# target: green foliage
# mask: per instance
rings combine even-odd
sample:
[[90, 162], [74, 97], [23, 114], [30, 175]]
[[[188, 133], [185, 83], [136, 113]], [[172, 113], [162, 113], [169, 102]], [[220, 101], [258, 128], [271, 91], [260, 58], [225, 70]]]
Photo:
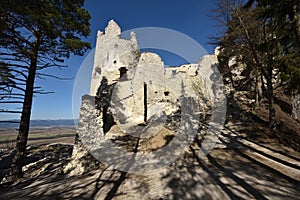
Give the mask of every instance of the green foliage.
[[[14, 81], [10, 79], [11, 74], [9, 70], [9, 69], [5, 63], [1, 62], [0, 63], [0, 92], [9, 92], [9, 87], [7, 86], [12, 85], [14, 85]], [[0, 99], [2, 99], [1, 97], [0, 95]]]
[[273, 59], [273, 63], [280, 72], [279, 77], [285, 88], [287, 92], [294, 93], [300, 92], [300, 75], [299, 77], [300, 67], [299, 63], [300, 59], [299, 57], [300, 55], [300, 5], [298, 0], [279, 0], [275, 1], [269, 0], [256, 0], [257, 4], [258, 5], [254, 5], [254, 0], [253, 0], [248, 2], [248, 4], [244, 7], [250, 12], [254, 9], [260, 8], [264, 9], [263, 11], [257, 20], [264, 22], [267, 28], [269, 28], [268, 32], [272, 31], [272, 33], [276, 38], [272, 41], [268, 47], [268, 50], [273, 49], [279, 49], [274, 55]]
[[[89, 22], [90, 18], [88, 11], [83, 8], [84, 0], [6, 0], [0, 2], [0, 58], [2, 63], [1, 68], [1, 79], [7, 79], [8, 70], [10, 73], [10, 80], [14, 80], [15, 85], [11, 88], [25, 92], [24, 86], [32, 63], [38, 70], [54, 66], [58, 67], [63, 66], [64, 59], [69, 58], [71, 54], [78, 55], [83, 55], [90, 47], [90, 43], [82, 41], [82, 38], [88, 36], [90, 32], [90, 26]], [[12, 85], [5, 84], [3, 87], [11, 87]], [[4, 75], [4, 65], [6, 70]], [[35, 65], [32, 61], [35, 61]]]
[[1, 1], [0, 5], [1, 9], [1, 13], [4, 13], [1, 18], [1, 22], [6, 22], [1, 32], [2, 35], [1, 40], [2, 47], [8, 48], [19, 53], [28, 56], [33, 55], [32, 51], [34, 50], [36, 39], [40, 39], [39, 53], [48, 57], [61, 61], [65, 58], [69, 57], [71, 52], [77, 55], [82, 55], [90, 47], [89, 43], [81, 41], [80, 37], [84, 37], [88, 36], [90, 32], [89, 25], [90, 14], [82, 7], [84, 2], [83, 0], [9, 0], [7, 1]]
[[232, 57], [236, 57], [237, 61], [247, 64], [248, 70], [249, 68], [256, 73], [260, 73], [264, 76], [268, 76], [268, 72], [275, 69], [279, 72], [278, 81], [284, 86], [286, 90], [291, 92], [300, 91], [300, 84], [299, 73], [300, 69], [299, 62], [300, 43], [299, 36], [299, 6], [298, 1], [292, 0], [288, 0], [270, 1], [266, 0], [264, 1], [258, 1], [254, 5], [254, 1], [250, 1], [244, 6], [238, 6], [232, 10], [230, 18], [226, 22], [226, 33], [220, 38], [218, 43], [221, 47], [222, 51], [218, 58], [222, 67], [227, 69], [221, 69], [224, 71], [229, 71], [227, 64]]
[[[11, 171], [12, 179], [22, 176], [22, 165], [27, 142], [31, 112], [33, 93], [41, 93], [40, 89], [34, 86], [35, 78], [45, 75], [37, 71], [50, 67], [61, 67], [64, 59], [69, 58], [71, 54], [82, 56], [90, 47], [90, 43], [82, 41], [82, 38], [88, 36], [90, 32], [90, 26], [89, 22], [90, 16], [88, 12], [83, 8], [84, 0], [6, 0], [0, 2], [0, 47], [1, 73], [1, 81], [9, 84], [7, 86], [19, 91], [10, 94], [0, 93], [0, 99], [8, 97], [18, 99], [22, 99], [22, 111], [16, 147], [17, 152], [13, 158]], [[13, 80], [13, 84], [9, 83], [9, 80]], [[16, 103], [10, 101], [5, 103]]]
[[[299, 63], [300, 47], [300, 24], [299, 3], [295, 0], [281, 0], [277, 1], [263, 0], [250, 0], [243, 6], [236, 2], [238, 6], [232, 7], [230, 2], [235, 0], [219, 0], [221, 10], [217, 11], [222, 14], [227, 13], [224, 17], [226, 30], [224, 34], [216, 41], [220, 48], [220, 53], [218, 57], [220, 64], [220, 71], [231, 80], [232, 85], [235, 89], [250, 90], [258, 95], [260, 85], [264, 95], [268, 99], [269, 111], [269, 126], [274, 128], [275, 122], [275, 114], [273, 94], [275, 88], [283, 87], [285, 91], [293, 93], [300, 92], [300, 67]], [[237, 66], [242, 66], [246, 66], [247, 75], [243, 83], [239, 83], [234, 85], [231, 70]], [[235, 63], [228, 64], [235, 59]], [[224, 5], [228, 6], [224, 8]]]

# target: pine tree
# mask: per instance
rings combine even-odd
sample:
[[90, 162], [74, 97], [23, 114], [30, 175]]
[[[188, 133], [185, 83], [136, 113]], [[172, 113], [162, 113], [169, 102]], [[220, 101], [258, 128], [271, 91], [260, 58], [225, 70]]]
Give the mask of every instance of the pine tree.
[[12, 179], [22, 176], [22, 169], [29, 129], [33, 96], [34, 92], [40, 92], [40, 89], [34, 86], [35, 80], [37, 76], [48, 75], [40, 72], [41, 70], [51, 67], [62, 67], [65, 58], [69, 58], [71, 54], [79, 55], [83, 55], [90, 46], [89, 42], [85, 42], [80, 38], [89, 36], [90, 30], [89, 21], [90, 17], [89, 13], [83, 8], [84, 0], [9, 0], [5, 1], [0, 1], [0, 22], [1, 26], [0, 39], [0, 58], [10, 70], [14, 70], [23, 76], [14, 87], [23, 94], [21, 117], [19, 128], [19, 133], [17, 138], [16, 153], [12, 161], [11, 176]]
[[[230, 67], [228, 63], [230, 59], [234, 58], [236, 62], [246, 64], [248, 70], [252, 76], [247, 77], [248, 83], [254, 82], [251, 80], [261, 80], [264, 93], [264, 96], [268, 99], [269, 115], [269, 124], [270, 128], [274, 127], [275, 123], [274, 94], [274, 89], [278, 87], [283, 87], [288, 90], [299, 91], [300, 87], [300, 79], [299, 57], [299, 37], [297, 24], [295, 20], [297, 15], [291, 13], [298, 10], [297, 5], [292, 6], [293, 10], [284, 11], [283, 9], [287, 6], [285, 1], [276, 1], [277, 3], [270, 1], [257, 1], [256, 5], [254, 1], [250, 1], [245, 5], [238, 5], [227, 10], [229, 12], [224, 12], [224, 7], [217, 12], [221, 13], [226, 13], [225, 22], [225, 33], [216, 40], [220, 46], [221, 52], [218, 58], [223, 68], [221, 71], [226, 72], [230, 71]], [[230, 5], [228, 0], [221, 0], [220, 5]]]

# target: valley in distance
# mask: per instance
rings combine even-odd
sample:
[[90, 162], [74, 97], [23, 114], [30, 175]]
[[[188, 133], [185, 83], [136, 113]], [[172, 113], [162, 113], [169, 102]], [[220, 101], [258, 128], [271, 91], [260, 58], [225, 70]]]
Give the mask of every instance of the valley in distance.
[[[31, 120], [28, 141], [28, 145], [35, 145], [55, 143], [74, 144], [74, 142], [76, 131], [76, 124], [79, 120], [69, 119], [61, 119], [57, 120]], [[14, 149], [18, 132], [18, 128], [19, 124], [17, 123], [0, 123], [0, 149], [4, 150], [5, 149]], [[18, 122], [18, 120], [9, 120], [14, 121]]]

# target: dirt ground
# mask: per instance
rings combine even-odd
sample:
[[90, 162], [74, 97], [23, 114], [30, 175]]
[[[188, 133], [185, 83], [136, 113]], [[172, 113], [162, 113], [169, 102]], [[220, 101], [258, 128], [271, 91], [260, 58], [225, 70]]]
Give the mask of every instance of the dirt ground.
[[154, 199], [158, 200], [175, 199], [270, 199], [299, 199], [300, 193], [300, 153], [288, 147], [283, 146], [274, 138], [263, 139], [265, 133], [256, 130], [255, 135], [250, 139], [243, 137], [251, 134], [251, 126], [235, 123], [231, 123], [224, 129], [215, 148], [204, 159], [200, 155], [199, 145], [195, 143], [173, 164], [148, 173], [130, 173], [118, 171], [108, 167], [100, 167], [83, 175], [69, 177], [61, 172], [63, 166], [69, 162], [71, 154], [72, 145], [63, 145], [57, 144], [43, 145], [31, 148], [30, 155], [43, 158], [27, 168], [27, 177], [14, 184], [0, 184], [0, 199], [118, 199]]

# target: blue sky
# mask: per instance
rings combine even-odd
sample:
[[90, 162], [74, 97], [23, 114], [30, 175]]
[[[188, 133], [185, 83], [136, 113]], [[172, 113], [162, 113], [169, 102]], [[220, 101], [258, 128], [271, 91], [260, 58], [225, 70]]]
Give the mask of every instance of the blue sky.
[[[149, 1], [139, 0], [104, 0], [86, 0], [85, 7], [90, 13], [91, 17], [91, 34], [86, 40], [91, 43], [92, 48], [95, 48], [97, 30], [104, 30], [109, 20], [113, 19], [119, 24], [123, 31], [136, 28], [145, 27], [159, 27], [171, 29], [185, 34], [195, 40], [205, 48], [207, 52], [212, 53], [215, 46], [209, 44], [209, 36], [216, 34], [218, 31], [215, 23], [208, 15], [211, 13], [209, 11], [214, 8], [214, 3], [216, 0], [209, 1], [199, 0], [189, 0], [185, 1], [179, 0], [153, 0]], [[48, 78], [45, 80], [37, 80], [36, 86], [41, 86], [47, 91], [52, 91], [56, 93], [45, 95], [39, 95], [34, 98], [32, 113], [32, 119], [69, 119], [73, 118], [72, 103], [72, 96], [74, 80], [81, 64], [88, 55], [92, 58], [92, 55], [89, 55], [90, 50], [82, 57], [73, 56], [65, 62], [70, 67], [60, 70], [55, 68], [44, 71], [50, 74], [59, 75], [60, 77], [73, 78], [72, 80], [64, 81]], [[184, 63], [184, 60], [165, 52], [159, 52], [166, 65], [179, 65]], [[15, 119], [20, 117], [17, 115], [7, 115], [0, 115], [1, 119]], [[86, 64], [93, 65], [90, 61]], [[90, 77], [86, 77], [88, 82]], [[90, 92], [87, 89], [86, 93]]]

